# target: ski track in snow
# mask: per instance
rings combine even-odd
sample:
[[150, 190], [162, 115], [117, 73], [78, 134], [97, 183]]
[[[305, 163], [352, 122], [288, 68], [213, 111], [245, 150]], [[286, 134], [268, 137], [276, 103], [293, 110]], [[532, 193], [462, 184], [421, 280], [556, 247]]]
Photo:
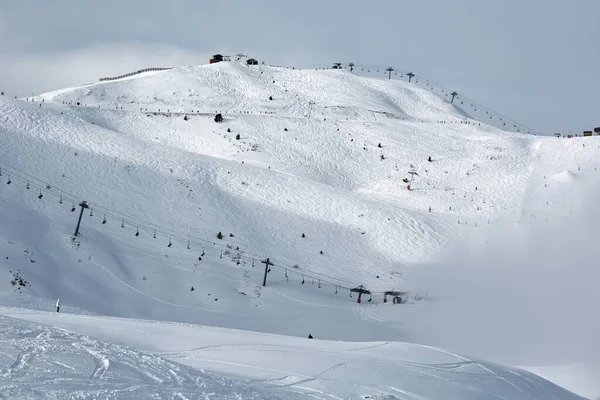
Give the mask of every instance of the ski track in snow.
[[[41, 399], [85, 398], [96, 399], [170, 398], [251, 399], [271, 399], [282, 398], [244, 385], [211, 375], [199, 370], [174, 363], [153, 355], [117, 345], [107, 344], [95, 339], [63, 330], [16, 320], [0, 316], [0, 335], [2, 339], [0, 347], [0, 397], [16, 399], [32, 398]], [[15, 360], [5, 369], [7, 358]]]
[[[501, 399], [577, 399], [561, 389], [532, 374], [461, 356], [452, 352], [427, 346], [392, 342], [370, 343], [357, 348], [356, 343], [332, 342], [244, 332], [225, 329], [147, 321], [47, 313], [0, 308], [0, 318], [3, 323], [0, 332], [4, 345], [0, 349], [0, 359], [10, 357], [16, 359], [9, 375], [0, 373], [0, 390], [9, 391], [14, 388], [7, 383], [27, 379], [36, 374], [44, 376], [30, 390], [35, 391], [42, 383], [47, 389], [47, 399], [60, 397], [51, 389], [64, 386], [64, 381], [54, 380], [57, 375], [68, 376], [69, 388], [94, 398], [96, 391], [102, 390], [118, 398], [137, 398], [158, 388], [160, 394], [217, 392], [216, 398], [229, 398], [227, 392], [242, 393], [240, 398], [305, 398], [310, 395], [323, 399], [340, 399], [391, 398], [404, 399], [427, 398], [458, 398], [470, 400], [488, 399], [491, 395]], [[152, 348], [142, 352], [127, 347], [131, 342], [139, 346], [152, 343]], [[124, 345], [109, 345], [102, 341], [103, 337]], [[101, 339], [93, 339], [84, 332], [94, 332]], [[214, 374], [223, 374], [229, 378], [216, 378]], [[213, 371], [210, 375], [203, 373], [207, 369]], [[204, 345], [190, 348], [192, 343]], [[133, 391], [125, 396], [120, 392]], [[254, 395], [259, 387], [262, 393]]]

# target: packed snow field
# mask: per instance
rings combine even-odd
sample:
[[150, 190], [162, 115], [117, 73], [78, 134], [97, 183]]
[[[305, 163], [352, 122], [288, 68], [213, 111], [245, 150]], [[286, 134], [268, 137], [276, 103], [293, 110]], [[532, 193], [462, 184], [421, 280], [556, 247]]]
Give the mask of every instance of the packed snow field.
[[[498, 306], [497, 287], [478, 293], [464, 279], [482, 272], [469, 269], [474, 262], [495, 264], [488, 279], [497, 278], [499, 254], [507, 237], [527, 241], [532, 235], [554, 235], [583, 214], [598, 178], [600, 143], [596, 138], [556, 139], [505, 132], [470, 119], [463, 110], [410, 83], [361, 78], [344, 71], [311, 71], [221, 63], [208, 66], [190, 66], [61, 90], [26, 99], [0, 98], [0, 279], [3, 350], [1, 389], [6, 396], [62, 398], [68, 390], [90, 398], [201, 398], [267, 398], [380, 399], [450, 398], [579, 398], [558, 386], [525, 372], [428, 346], [441, 346], [504, 364], [525, 367], [585, 397], [597, 396], [600, 353], [588, 321], [572, 320], [578, 335], [548, 333], [548, 326], [524, 317], [521, 326], [528, 334], [499, 334], [514, 322], [506, 317], [524, 314], [522, 301], [507, 301], [492, 319], [471, 304]], [[580, 262], [568, 272], [583, 279], [581, 301], [560, 308], [565, 314], [594, 299], [590, 263]], [[505, 283], [532, 295], [532, 288], [518, 282], [544, 284], [548, 271], [532, 268], [531, 274]], [[406, 304], [383, 303], [384, 291], [403, 291]], [[72, 239], [83, 199], [89, 204], [82, 217], [80, 237]], [[348, 290], [361, 285], [371, 291], [356, 305], [358, 294]], [[265, 287], [261, 286], [266, 257], [272, 262]], [[59, 315], [49, 313], [58, 297], [64, 305]], [[507, 267], [525, 262], [510, 245], [515, 255]], [[577, 379], [568, 379], [571, 364], [578, 367]], [[484, 329], [475, 322], [495, 330], [486, 343]], [[213, 121], [217, 111], [225, 117], [221, 124]], [[45, 379], [27, 385], [34, 375]]]
[[[499, 398], [512, 399], [578, 398], [565, 390], [525, 371], [503, 367], [429, 347], [404, 343], [382, 342], [347, 343], [322, 341], [178, 324], [174, 325], [140, 320], [89, 317], [74, 315], [59, 316], [31, 311], [0, 309], [2, 314], [19, 318], [16, 322], [2, 316], [2, 336], [8, 340], [0, 355], [5, 363], [10, 365], [0, 382], [3, 395], [33, 395], [37, 398], [61, 398], [82, 396], [88, 398], [149, 398], [272, 399], [354, 399], [411, 399], [434, 398], [486, 399], [493, 393]], [[205, 369], [227, 376], [237, 376], [237, 383], [211, 376]], [[132, 344], [149, 352], [143, 353], [126, 346]], [[27, 384], [33, 375], [41, 378], [33, 385]], [[80, 333], [87, 332], [99, 340]], [[102, 338], [118, 344], [107, 344]]]

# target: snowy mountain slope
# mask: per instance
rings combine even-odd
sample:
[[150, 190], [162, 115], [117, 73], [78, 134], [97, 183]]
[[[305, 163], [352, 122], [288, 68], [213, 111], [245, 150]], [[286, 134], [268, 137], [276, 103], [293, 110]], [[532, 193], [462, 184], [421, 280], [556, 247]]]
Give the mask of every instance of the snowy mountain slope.
[[[232, 378], [249, 380], [257, 388], [264, 387], [284, 398], [349, 399], [433, 399], [450, 398], [473, 399], [505, 398], [516, 399], [576, 399], [580, 398], [551, 383], [525, 371], [507, 368], [454, 354], [445, 350], [405, 343], [383, 342], [351, 343], [301, 339], [198, 326], [71, 315], [58, 315], [14, 309], [0, 308], [0, 314], [94, 336], [116, 343], [141, 348], [170, 360], [204, 370], [208, 369]], [[189, 387], [200, 386], [198, 378], [191, 379], [189, 368], [174, 365], [153, 355], [144, 356], [117, 345], [109, 347], [87, 337], [38, 326], [28, 336], [36, 334], [48, 340], [58, 336], [60, 343], [50, 342], [54, 350], [66, 342], [77, 340], [72, 344], [77, 349], [81, 348], [98, 360], [91, 381], [101, 387], [101, 383], [109, 388], [114, 375], [104, 378], [101, 374], [113, 372], [121, 365], [134, 370], [134, 378], [148, 380], [152, 383], [163, 380], [177, 387], [161, 386], [161, 394], [166, 395], [181, 390], [191, 394]], [[234, 387], [229, 389], [218, 379], [206, 379], [211, 389], [241, 392], [240, 398], [255, 398], [251, 392]], [[26, 357], [46, 342], [33, 341], [29, 346], [19, 352], [17, 358], [24, 367], [29, 367]], [[10, 328], [4, 328], [3, 335], [17, 335], [26, 325], [22, 322], [16, 324], [3, 316], [3, 323], [11, 322]], [[39, 367], [44, 374], [53, 375], [58, 363], [54, 362], [45, 368]], [[24, 339], [17, 339], [16, 347], [21, 347]], [[70, 365], [58, 364], [61, 371]], [[23, 374], [23, 379], [31, 379], [31, 375]], [[230, 398], [226, 394], [213, 398]], [[93, 393], [93, 388], [82, 388]], [[131, 359], [140, 360], [131, 365]]]
[[173, 399], [201, 398], [222, 399], [276, 399], [280, 397], [241, 383], [218, 377], [201, 370], [177, 364], [154, 355], [118, 345], [106, 343], [90, 337], [80, 335], [64, 330], [4, 317], [0, 317], [0, 364], [0, 394], [3, 398], [20, 399], [54, 399], [75, 398], [98, 399], [166, 398]]
[[[186, 306], [178, 283], [169, 293], [140, 278], [150, 269], [161, 271], [158, 283], [170, 279], [188, 283], [189, 277], [176, 277], [172, 268], [165, 270], [155, 255], [179, 255], [188, 238], [192, 241], [190, 255], [176, 261], [190, 270], [211, 268], [196, 258], [206, 251], [212, 263], [221, 250], [233, 252], [239, 246], [243, 264], [270, 257], [278, 264], [279, 279], [283, 279], [284, 265], [297, 283], [305, 273], [311, 284], [328, 283], [331, 295], [337, 282], [349, 288], [362, 284], [373, 290], [403, 289], [399, 276], [404, 265], [428, 260], [451, 238], [464, 237], [480, 241], [504, 208], [517, 209], [531, 171], [530, 156], [535, 150], [530, 139], [466, 123], [453, 115], [451, 106], [412, 85], [356, 78], [343, 72], [266, 70], [261, 73], [230, 64], [188, 67], [119, 82], [104, 83], [42, 96], [44, 103], [2, 101], [2, 155], [5, 174], [18, 173], [23, 180], [38, 178], [42, 193], [47, 185], [64, 190], [65, 202], [59, 206], [56, 198], [40, 201], [34, 196], [23, 196], [26, 206], [45, 215], [41, 223], [59, 231], [61, 246], [51, 243], [41, 247], [73, 251], [68, 241], [77, 214], [67, 211], [80, 200], [87, 199], [96, 215], [83, 217], [83, 255], [57, 255], [46, 262], [67, 273], [83, 275], [67, 290], [61, 278], [34, 293], [46, 297], [79, 294], [68, 300], [73, 304], [87, 304], [90, 310], [159, 318], [153, 306], [124, 301], [114, 293], [91, 300], [84, 289], [107, 276], [99, 267], [70, 270], [71, 261], [104, 266], [121, 282], [119, 294], [159, 293], [161, 301]], [[211, 116], [193, 115], [187, 122], [180, 116], [138, 112], [145, 104], [122, 102], [122, 95], [140, 99], [169, 98], [167, 105], [180, 105], [189, 89], [201, 92], [208, 100], [193, 99], [189, 106], [218, 108], [217, 89], [225, 103], [237, 106], [238, 114], [227, 114], [225, 124], [214, 124]], [[241, 108], [267, 97], [266, 85], [273, 80], [281, 85], [280, 94], [304, 93], [310, 100], [289, 98], [288, 114], [250, 115], [256, 110]], [[414, 121], [384, 118], [377, 121], [359, 116], [332, 122], [330, 106], [340, 98], [345, 93], [344, 101], [374, 110], [408, 114]], [[403, 181], [413, 164], [419, 173], [409, 193]], [[247, 148], [258, 145], [259, 152], [239, 150], [235, 132], [248, 139]], [[130, 304], [145, 311], [104, 306], [105, 296], [117, 304]], [[329, 117], [304, 117], [311, 107], [328, 113]], [[261, 272], [253, 273], [242, 281], [261, 282]], [[452, 120], [442, 124], [416, 121], [422, 114], [434, 121]], [[26, 249], [28, 232], [23, 232], [20, 251]], [[426, 161], [433, 148], [439, 150], [432, 163]], [[220, 230], [226, 236], [222, 242], [215, 237]], [[170, 236], [174, 242], [173, 248], [165, 248]], [[128, 249], [141, 245], [133, 257]], [[517, 187], [494, 182], [518, 182]], [[88, 104], [73, 107], [62, 102]], [[296, 140], [281, 139], [291, 133]], [[197, 318], [186, 316], [185, 320], [197, 322]], [[241, 267], [232, 273], [239, 278]], [[99, 224], [108, 213], [106, 225]], [[5, 240], [15, 240], [14, 232]], [[157, 228], [157, 239], [150, 239]], [[132, 236], [140, 228], [140, 237]]]
[[[302, 117], [311, 107], [325, 110], [345, 91], [345, 101], [362, 105], [364, 109], [384, 108], [385, 104], [363, 100], [385, 97], [391, 86], [397, 88], [395, 104], [407, 104], [400, 110], [426, 114], [434, 122], [452, 118], [450, 105], [406, 83], [361, 79], [339, 71], [294, 71], [266, 68], [263, 74], [228, 64], [185, 68], [117, 82], [105, 83], [42, 96], [54, 100], [38, 104], [3, 101], [2, 160], [10, 165], [77, 196], [76, 201], [87, 199], [96, 210], [95, 216], [83, 218], [84, 246], [90, 235], [102, 235], [100, 249], [110, 249], [106, 265], [120, 264], [128, 285], [140, 290], [138, 281], [150, 264], [146, 253], [162, 253], [171, 232], [182, 239], [165, 253], [179, 254], [188, 237], [194, 242], [185, 262], [192, 270], [204, 239], [212, 248], [218, 230], [226, 234], [223, 243], [240, 249], [246, 263], [269, 256], [281, 265], [300, 264], [299, 272], [346, 286], [365, 284], [369, 289], [388, 290], [406, 285], [398, 277], [404, 264], [427, 260], [449, 240], [485, 241], [485, 231], [505, 228], [517, 220], [540, 141], [487, 128], [461, 123], [428, 124], [386, 118], [377, 122], [360, 116], [328, 126], [326, 119]], [[188, 122], [178, 117], [138, 112], [139, 103], [122, 103], [118, 96], [170, 98], [166, 106], [183, 103], [186, 91], [201, 90], [208, 100], [196, 100], [189, 105], [207, 109], [215, 104], [253, 104], [270, 92], [263, 88], [273, 80], [289, 93], [310, 87], [311, 100], [289, 100], [296, 110], [295, 118], [277, 115], [247, 115], [241, 107], [236, 115], [227, 115], [224, 125], [216, 125], [209, 116], [192, 116]], [[47, 215], [60, 230], [65, 249], [76, 215], [69, 213], [69, 200], [59, 208], [55, 199], [41, 202], [33, 196], [22, 197], [28, 206]], [[234, 133], [254, 138], [249, 144], [269, 149], [261, 152], [238, 151]], [[133, 215], [134, 222], [126, 221], [126, 229], [118, 229], [119, 221], [109, 215], [107, 225], [99, 225], [105, 212]], [[419, 174], [410, 193], [402, 181], [413, 162]], [[83, 103], [90, 107], [72, 107], [61, 103], [81, 100], [81, 91], [92, 91]], [[99, 262], [99, 253], [86, 250], [81, 262]], [[127, 249], [139, 242], [143, 256], [129, 257]], [[78, 304], [90, 302], [83, 291], [72, 302]], [[436, 147], [440, 155], [431, 164], [425, 161]], [[282, 140], [282, 136], [298, 130], [295, 140]], [[134, 228], [142, 224], [141, 236], [133, 241]], [[262, 274], [257, 271], [249, 281], [259, 284]], [[156, 226], [160, 232], [156, 240], [147, 240]], [[64, 290], [51, 289], [39, 294], [61, 294]], [[242, 81], [257, 82], [257, 88], [238, 84]], [[102, 298], [92, 309], [103, 313]], [[207, 251], [213, 263], [219, 249]], [[163, 279], [176, 279], [171, 268]], [[120, 103], [134, 111], [116, 110]], [[386, 159], [382, 161], [376, 151], [385, 151]], [[101, 277], [85, 278], [86, 285]], [[245, 157], [244, 165], [232, 159]], [[216, 87], [225, 100], [216, 98]], [[425, 97], [424, 105], [413, 100]], [[399, 111], [389, 105], [386, 112]], [[265, 91], [259, 97], [252, 90]], [[121, 304], [118, 297], [106, 296]], [[233, 131], [227, 136], [226, 125]]]
[[[44, 141], [61, 142], [61, 156], [66, 162], [56, 171], [46, 171], [45, 179], [70, 191], [79, 191], [90, 203], [101, 195], [105, 206], [135, 215], [146, 222], [160, 217], [159, 226], [182, 227], [184, 236], [200, 231], [204, 237], [215, 235], [222, 219], [228, 221], [224, 229], [232, 230], [236, 223], [231, 216], [209, 217], [243, 204], [258, 203], [251, 210], [234, 210], [238, 219], [255, 222], [252, 226], [266, 225], [258, 232], [241, 232], [237, 240], [244, 250], [294, 264], [303, 263], [330, 270], [328, 263], [372, 265], [373, 258], [390, 264], [419, 262], [446, 242], [447, 236], [456, 236], [456, 218], [489, 220], [491, 209], [477, 210], [475, 202], [459, 204], [455, 196], [476, 196], [480, 202], [487, 195], [489, 204], [505, 205], [518, 195], [513, 188], [494, 187], [474, 194], [474, 188], [488, 180], [527, 181], [530, 144], [524, 139], [512, 140], [503, 132], [459, 124], [459, 117], [451, 115], [449, 105], [420, 89], [409, 91], [410, 85], [397, 82], [399, 96], [406, 105], [401, 111], [428, 115], [430, 120], [454, 120], [457, 124], [398, 123], [396, 119], [369, 122], [363, 118], [340, 121], [301, 118], [311, 101], [288, 99], [300, 111], [282, 116], [245, 116], [242, 112], [255, 112], [244, 105], [267, 98], [267, 90], [258, 95], [238, 84], [241, 78], [256, 80], [264, 85], [265, 75], [254, 76], [237, 67], [225, 64], [216, 68], [204, 67], [188, 68], [130, 80], [117, 95], [121, 82], [95, 85], [87, 98], [78, 89], [53, 98], [57, 101], [81, 101], [91, 107], [68, 109], [49, 103], [18, 117], [5, 110], [11, 124], [23, 127], [24, 121], [40, 119], [40, 126], [27, 131]], [[344, 73], [274, 70], [267, 79], [282, 83], [288, 91], [300, 91], [306, 82], [324, 81], [322, 93], [312, 90], [314, 99], [324, 99], [313, 107], [329, 107], [336, 99], [336, 84], [355, 97], [353, 102], [364, 101], [364, 108], [400, 113], [398, 105], [375, 101], [369, 103], [364, 100], [388, 95], [377, 88], [382, 82], [356, 78]], [[190, 101], [189, 109], [219, 109], [220, 103], [210, 90], [225, 94], [221, 103], [242, 108], [237, 116], [227, 116], [225, 125], [215, 125], [209, 117], [193, 117], [188, 123], [179, 117], [149, 116], [136, 110], [144, 99], [155, 101], [156, 109], [174, 108], [184, 101], [176, 96], [200, 77], [207, 76], [195, 86], [208, 99]], [[155, 182], [155, 198], [159, 207], [148, 209], [146, 204], [124, 205], [122, 200], [112, 198], [111, 193], [121, 193], [126, 187], [134, 198], [143, 197], [148, 188], [148, 181]], [[178, 204], [182, 214], [193, 215], [198, 219], [173, 224], [172, 218], [160, 218], [166, 204]], [[103, 181], [80, 184], [80, 177], [98, 163], [87, 159], [93, 148], [94, 157], [105, 161], [98, 171]], [[323, 248], [314, 248], [315, 242], [297, 240], [301, 233], [316, 220], [328, 224], [326, 232], [311, 232], [309, 237], [323, 244]], [[287, 225], [296, 229], [283, 232], [269, 222], [274, 212], [300, 221]], [[412, 163], [423, 178], [412, 186], [418, 190], [408, 193], [404, 181]], [[279, 253], [272, 243], [285, 235], [286, 242], [300, 248]], [[70, 148], [86, 149], [85, 161], [78, 161], [63, 151]], [[501, 165], [482, 165], [491, 158], [503, 157], [504, 152], [515, 158]], [[356, 252], [336, 252], [348, 240], [360, 242]], [[202, 199], [192, 199], [188, 190], [182, 191], [177, 179], [181, 179], [190, 190], [202, 191]], [[337, 204], [345, 211], [332, 213], [321, 204]], [[144, 80], [160, 78], [173, 90], [168, 92], [155, 82]], [[303, 74], [302, 86], [289, 78], [287, 74]], [[370, 90], [358, 86], [346, 89], [347, 80], [360, 82]], [[346, 228], [334, 235], [329, 234], [332, 225]], [[437, 212], [435, 219], [424, 213], [430, 206]], [[55, 115], [60, 109], [74, 118]], [[134, 112], [115, 110], [129, 105]], [[90, 108], [106, 98], [99, 110]], [[430, 153], [436, 148], [444, 151], [438, 156]], [[421, 104], [413, 105], [414, 98], [424, 98]], [[59, 180], [61, 173], [69, 172], [69, 178]], [[144, 87], [151, 87], [151, 94], [143, 94]], [[257, 145], [260, 152], [246, 151]], [[240, 143], [233, 138], [238, 132], [241, 136]], [[117, 171], [135, 166], [139, 170]], [[430, 155], [436, 163], [425, 163]], [[45, 109], [53, 111], [46, 120]], [[363, 232], [365, 237], [357, 241], [357, 235]], [[279, 112], [284, 108], [267, 105]], [[291, 186], [300, 192], [290, 194]], [[364, 275], [354, 269], [348, 273]], [[235, 93], [244, 90], [245, 98]], [[464, 156], [475, 153], [478, 159]], [[321, 249], [327, 256], [318, 257]], [[228, 136], [225, 126], [233, 130]]]
[[[573, 362], [559, 358], [538, 362], [539, 353], [554, 351], [526, 337], [513, 343], [510, 353], [490, 339], [480, 348], [461, 331], [462, 341], [447, 332], [464, 330], [459, 324], [444, 326], [440, 321], [456, 321], [462, 304], [446, 298], [441, 319], [435, 306], [440, 294], [433, 283], [405, 280], [410, 265], [427, 264], [439, 257], [446, 246], [469, 242], [468, 251], [493, 241], [498, 233], [518, 237], [531, 223], [559, 226], [587, 193], [571, 189], [593, 185], [592, 176], [598, 164], [596, 138], [565, 140], [519, 136], [467, 121], [447, 103], [408, 84], [358, 78], [341, 71], [291, 71], [265, 67], [263, 73], [230, 64], [182, 68], [132, 79], [63, 90], [38, 97], [34, 103], [0, 98], [0, 208], [0, 290], [14, 293], [13, 274], [16, 269], [31, 284], [20, 291], [46, 299], [60, 298], [65, 305], [104, 315], [196, 323], [305, 337], [309, 332], [320, 338], [351, 341], [404, 340], [451, 348], [511, 365], [557, 366]], [[429, 291], [434, 301], [400, 306], [383, 303], [383, 290]], [[346, 288], [362, 284], [373, 291], [372, 301], [357, 306]], [[84, 213], [81, 237], [70, 242], [79, 211], [71, 208], [86, 199], [93, 208]], [[261, 287], [265, 257], [275, 260], [265, 288]], [[418, 173], [409, 192], [404, 181], [412, 163]], [[536, 356], [523, 361], [517, 354], [535, 346]], [[224, 124], [213, 123], [214, 111], [226, 111]], [[2, 299], [5, 304], [24, 304], [17, 294]], [[543, 207], [545, 220], [530, 217]], [[510, 315], [497, 321], [510, 325]]]

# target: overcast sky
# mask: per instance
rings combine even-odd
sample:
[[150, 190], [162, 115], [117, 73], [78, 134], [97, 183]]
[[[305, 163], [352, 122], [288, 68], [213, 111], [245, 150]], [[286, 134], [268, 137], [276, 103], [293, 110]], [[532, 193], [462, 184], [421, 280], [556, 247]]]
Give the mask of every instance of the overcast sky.
[[301, 0], [170, 0], [113, 0], [93, 1], [71, 0], [2, 0], [0, 6], [0, 90], [21, 96], [94, 81], [100, 77], [114, 75], [145, 67], [202, 64], [214, 53], [232, 54], [243, 52], [270, 63], [310, 67], [340, 62], [380, 64], [414, 72], [444, 86], [452, 88], [480, 103], [538, 131], [547, 132], [580, 132], [600, 125], [600, 0], [594, 0]]

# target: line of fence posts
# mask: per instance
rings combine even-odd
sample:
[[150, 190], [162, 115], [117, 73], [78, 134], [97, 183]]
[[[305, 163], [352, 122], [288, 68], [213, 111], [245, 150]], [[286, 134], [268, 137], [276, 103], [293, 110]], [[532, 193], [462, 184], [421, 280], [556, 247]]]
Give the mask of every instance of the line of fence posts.
[[120, 79], [135, 75], [146, 72], [155, 71], [160, 71], [172, 69], [172, 67], [150, 67], [152, 68], [147, 68], [143, 69], [133, 72], [114, 77], [107, 77], [99, 78], [99, 81], [107, 81]]

